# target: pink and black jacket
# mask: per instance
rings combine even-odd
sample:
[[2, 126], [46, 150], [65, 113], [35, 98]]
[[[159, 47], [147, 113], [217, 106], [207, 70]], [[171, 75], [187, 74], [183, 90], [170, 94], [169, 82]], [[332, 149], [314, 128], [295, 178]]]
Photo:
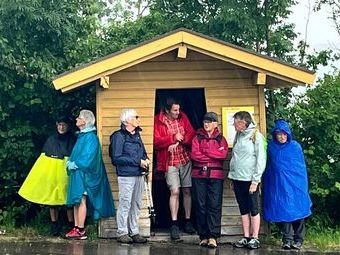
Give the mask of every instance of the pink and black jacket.
[[225, 179], [225, 172], [223, 169], [223, 162], [226, 158], [228, 153], [228, 144], [226, 140], [219, 131], [217, 127], [210, 138], [207, 133], [204, 129], [198, 129], [197, 133], [192, 142], [192, 149], [191, 153], [192, 165], [192, 178], [202, 178]]

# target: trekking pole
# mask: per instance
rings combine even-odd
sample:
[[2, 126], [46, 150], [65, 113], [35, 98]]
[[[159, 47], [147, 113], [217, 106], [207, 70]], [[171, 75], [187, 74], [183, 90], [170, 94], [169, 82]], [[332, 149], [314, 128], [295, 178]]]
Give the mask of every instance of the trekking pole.
[[153, 200], [152, 195], [150, 183], [148, 180], [148, 172], [147, 172], [144, 177], [145, 179], [145, 183], [144, 181], [145, 186], [146, 196], [148, 209], [149, 215], [149, 217], [152, 223], [155, 224], [156, 216], [153, 204]]

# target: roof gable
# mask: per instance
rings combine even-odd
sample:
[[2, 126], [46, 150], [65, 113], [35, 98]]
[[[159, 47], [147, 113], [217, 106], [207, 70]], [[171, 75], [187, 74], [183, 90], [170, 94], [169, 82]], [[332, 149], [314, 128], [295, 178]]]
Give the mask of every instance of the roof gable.
[[288, 86], [291, 84], [297, 85], [314, 83], [315, 77], [315, 73], [310, 71], [254, 52], [207, 36], [184, 29], [179, 29], [148, 41], [112, 54], [64, 73], [56, 77], [53, 81], [55, 89], [65, 91], [71, 90], [89, 83], [98, 79], [104, 79], [104, 77], [171, 51], [175, 49], [179, 49], [179, 58], [186, 54], [182, 52], [184, 47], [213, 57], [269, 76], [268, 82], [273, 81], [280, 86]]

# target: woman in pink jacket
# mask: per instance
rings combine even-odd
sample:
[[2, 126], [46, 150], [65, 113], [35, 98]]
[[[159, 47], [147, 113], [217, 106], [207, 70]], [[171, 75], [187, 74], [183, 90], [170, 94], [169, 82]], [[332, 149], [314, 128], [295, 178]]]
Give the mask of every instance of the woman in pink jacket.
[[197, 229], [200, 239], [199, 246], [208, 246], [212, 248], [217, 248], [217, 238], [219, 238], [221, 233], [221, 216], [222, 208], [223, 184], [225, 176], [225, 172], [223, 169], [223, 163], [227, 156], [228, 150], [228, 146], [227, 142], [218, 129], [218, 118], [216, 113], [212, 112], [209, 112], [204, 115], [203, 122], [203, 129], [199, 129], [196, 136], [192, 142], [192, 148], [191, 157], [193, 165], [192, 168], [192, 173], [193, 195], [197, 224]]

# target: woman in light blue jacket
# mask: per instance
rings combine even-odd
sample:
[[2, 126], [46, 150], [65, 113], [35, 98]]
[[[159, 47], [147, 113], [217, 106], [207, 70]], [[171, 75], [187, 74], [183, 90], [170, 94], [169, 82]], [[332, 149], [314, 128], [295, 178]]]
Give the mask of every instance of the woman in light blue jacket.
[[239, 206], [242, 222], [244, 237], [234, 243], [234, 247], [241, 248], [246, 247], [250, 249], [256, 249], [260, 247], [260, 243], [258, 237], [260, 226], [260, 219], [258, 202], [259, 200], [259, 183], [261, 182], [261, 178], [266, 166], [266, 144], [265, 139], [256, 127], [249, 112], [241, 111], [234, 114], [234, 127], [237, 132], [235, 137], [230, 165], [230, 169], [228, 177], [232, 180], [235, 195]]

